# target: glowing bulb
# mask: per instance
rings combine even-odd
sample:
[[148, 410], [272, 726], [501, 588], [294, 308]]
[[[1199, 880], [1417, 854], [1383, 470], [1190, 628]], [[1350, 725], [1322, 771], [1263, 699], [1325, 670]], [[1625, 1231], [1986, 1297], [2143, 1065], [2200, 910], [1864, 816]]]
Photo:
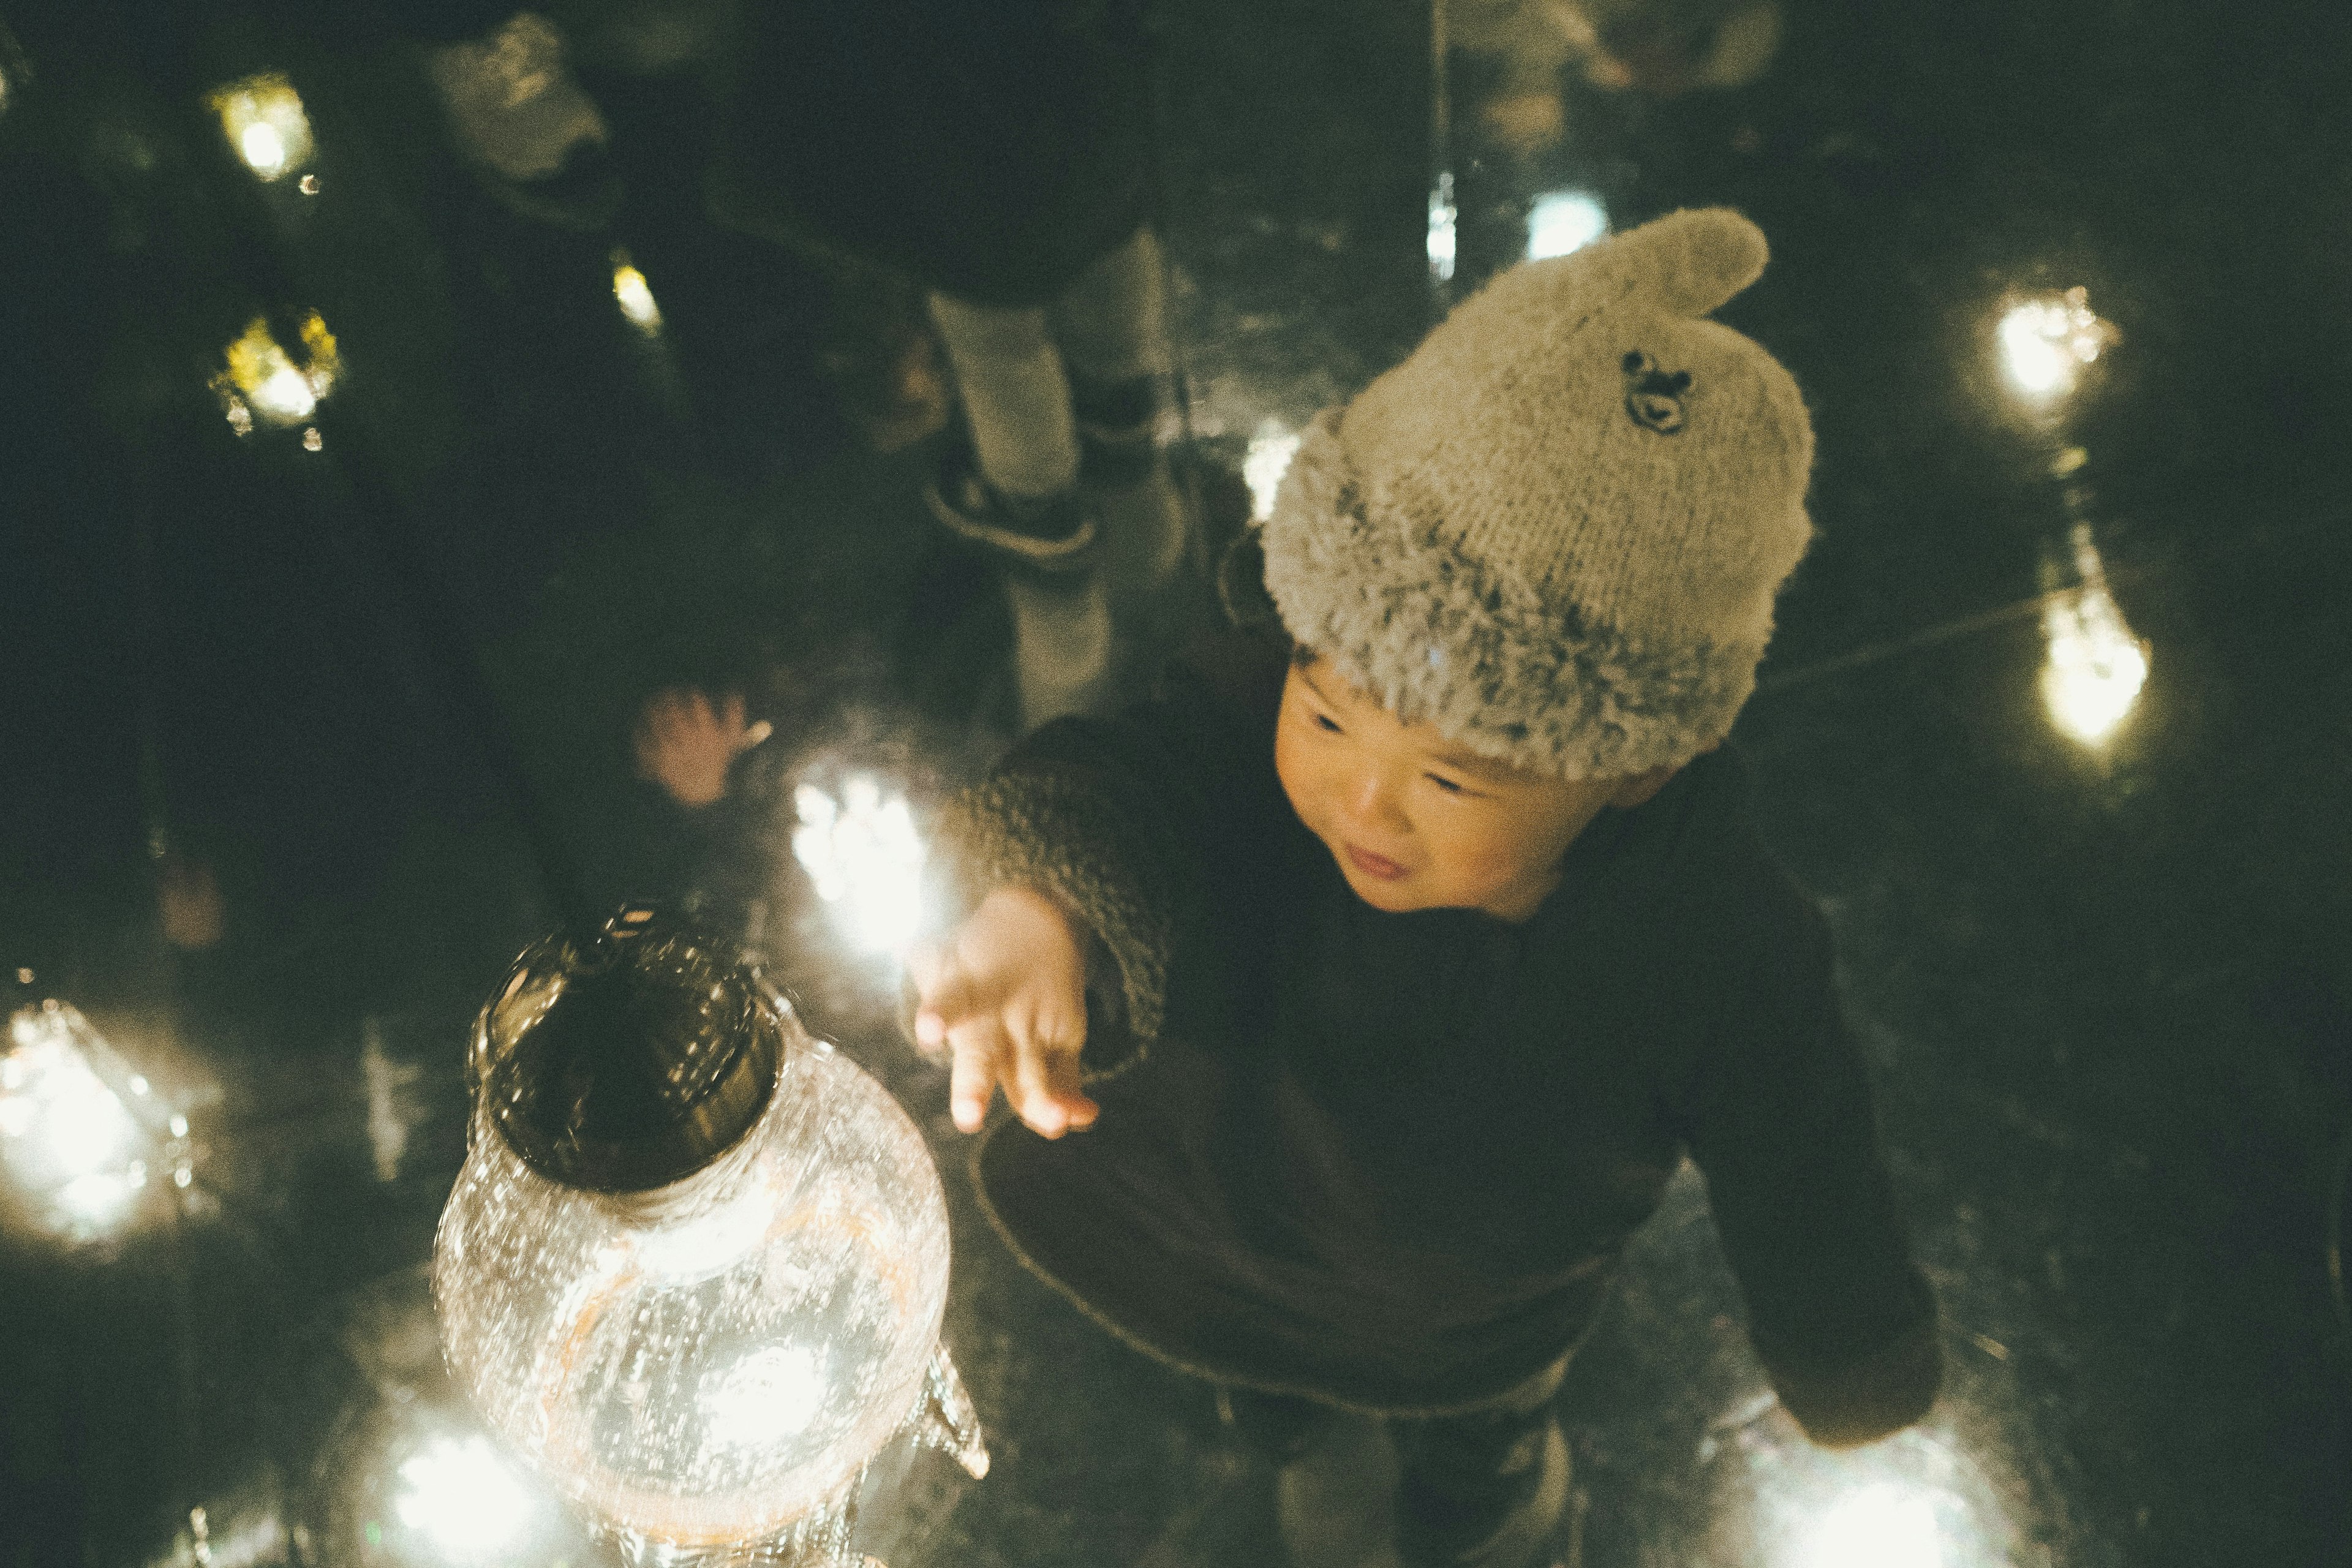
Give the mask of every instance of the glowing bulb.
[[1607, 211], [1597, 196], [1580, 190], [1560, 190], [1544, 193], [1536, 198], [1528, 214], [1527, 258], [1532, 260], [1570, 254], [1605, 236], [1608, 231]]
[[2131, 631], [2107, 586], [2104, 565], [2086, 524], [2077, 524], [2072, 541], [2081, 589], [2050, 600], [2043, 613], [2049, 659], [2041, 675], [2042, 692], [2053, 723], [2075, 740], [2089, 746], [2103, 743], [2134, 708], [2149, 671], [2148, 645]]
[[775, 1444], [805, 1429], [824, 1406], [830, 1385], [817, 1351], [804, 1345], [774, 1346], [753, 1352], [711, 1382], [698, 1402], [708, 1425], [708, 1443], [719, 1447], [755, 1447]]
[[[275, 338], [265, 317], [256, 317], [225, 352], [226, 366], [211, 383], [232, 427], [240, 437], [250, 433], [257, 416], [272, 426], [288, 426], [306, 422], [336, 384], [341, 367], [337, 342], [315, 310], [301, 320], [300, 333], [307, 363], [299, 367]], [[305, 443], [313, 451], [320, 448], [307, 437]]]
[[208, 99], [233, 148], [253, 174], [265, 182], [273, 182], [309, 161], [312, 151], [311, 132], [301, 100], [285, 76], [272, 73], [248, 79], [215, 91]]
[[1454, 278], [1457, 251], [1457, 210], [1454, 203], [1453, 176], [1450, 171], [1441, 173], [1429, 198], [1427, 253], [1433, 278], [1439, 282], [1449, 282]]
[[459, 1440], [444, 1438], [430, 1443], [400, 1464], [398, 1475], [402, 1489], [394, 1507], [403, 1524], [426, 1536], [444, 1555], [459, 1561], [493, 1556], [509, 1546], [530, 1522], [537, 1508], [533, 1497], [483, 1436]]
[[78, 1010], [55, 1003], [19, 1011], [10, 1025], [13, 1047], [0, 1061], [0, 1167], [51, 1233], [77, 1241], [90, 1240], [126, 1219], [146, 1181], [142, 1131], [122, 1099], [94, 1068], [90, 1052], [104, 1047]]
[[2024, 300], [2011, 306], [1999, 324], [1998, 336], [2010, 379], [2019, 390], [2036, 401], [2073, 390], [2082, 367], [2095, 362], [2104, 349], [2121, 340], [2119, 332], [2088, 308], [2086, 291], [2078, 286], [2062, 295]]
[[1856, 1492], [1832, 1505], [1820, 1519], [1792, 1563], [1805, 1568], [1945, 1568], [1943, 1542], [1932, 1500], [1894, 1485], [1877, 1485]]
[[613, 289], [622, 313], [641, 331], [650, 335], [658, 331], [662, 325], [661, 312], [644, 274], [633, 265], [622, 260], [616, 263], [613, 274]]
[[1281, 482], [1300, 444], [1300, 437], [1276, 419], [1265, 420], [1252, 437], [1244, 464], [1244, 478], [1253, 498], [1253, 516], [1259, 521], [1269, 517]]
[[919, 931], [923, 913], [921, 873], [926, 853], [904, 797], [884, 797], [876, 780], [858, 774], [846, 781], [840, 802], [814, 784], [802, 784], [794, 793], [799, 825], [792, 837], [795, 858], [811, 875], [820, 898], [833, 906], [854, 943], [863, 951], [902, 952]]

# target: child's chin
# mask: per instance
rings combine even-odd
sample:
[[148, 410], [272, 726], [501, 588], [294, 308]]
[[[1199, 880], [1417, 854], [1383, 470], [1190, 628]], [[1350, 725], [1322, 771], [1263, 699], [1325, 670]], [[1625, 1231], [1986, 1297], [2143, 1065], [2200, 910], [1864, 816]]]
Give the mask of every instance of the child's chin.
[[1412, 878], [1391, 881], [1371, 878], [1349, 868], [1345, 872], [1346, 880], [1359, 898], [1371, 907], [1383, 912], [1399, 913], [1411, 912], [1428, 907], [1427, 901], [1412, 889]]

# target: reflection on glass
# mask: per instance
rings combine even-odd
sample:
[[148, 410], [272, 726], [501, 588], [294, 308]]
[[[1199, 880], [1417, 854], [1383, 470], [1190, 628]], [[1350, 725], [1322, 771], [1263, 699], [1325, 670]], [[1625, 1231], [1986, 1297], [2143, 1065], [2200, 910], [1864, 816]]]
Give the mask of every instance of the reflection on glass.
[[[257, 420], [276, 426], [291, 426], [308, 420], [336, 384], [341, 370], [337, 342], [315, 310], [305, 317], [299, 325], [306, 363], [299, 366], [276, 339], [265, 317], [256, 317], [225, 352], [226, 368], [212, 378], [212, 386], [233, 429], [240, 436], [249, 435]], [[324, 444], [306, 439], [305, 445], [316, 451]]]
[[902, 953], [919, 930], [923, 912], [921, 873], [926, 853], [904, 796], [884, 795], [877, 780], [860, 773], [846, 779], [840, 800], [814, 784], [802, 783], [793, 795], [798, 823], [792, 838], [795, 858], [811, 876], [820, 898], [834, 908], [845, 934], [861, 952]]
[[208, 101], [220, 119], [231, 146], [254, 174], [265, 182], [273, 182], [307, 163], [313, 153], [310, 128], [299, 96], [283, 75], [269, 73], [247, 79], [212, 92]]
[[2096, 361], [2102, 352], [2120, 340], [2119, 332], [2088, 308], [2086, 290], [2079, 286], [2060, 294], [2011, 301], [1997, 328], [2004, 366], [2011, 383], [2030, 399], [2041, 402], [2073, 391], [2082, 368]]
[[2075, 526], [2074, 545], [2081, 588], [2052, 598], [2044, 607], [2044, 626], [2049, 657], [2041, 677], [2042, 692], [2053, 724], [2072, 738], [2091, 747], [2104, 743], [2134, 708], [2149, 671], [2149, 646], [2131, 632], [2107, 586], [2104, 568], [2085, 525]]
[[481, 1435], [460, 1438], [442, 1436], [431, 1440], [400, 1462], [394, 1510], [401, 1523], [426, 1540], [445, 1559], [457, 1563], [501, 1557], [518, 1540], [540, 1510], [540, 1500]]
[[645, 275], [632, 264], [625, 249], [616, 249], [612, 253], [614, 293], [623, 315], [643, 332], [652, 335], [659, 331], [662, 325], [662, 315]]
[[1604, 205], [1595, 195], [1582, 190], [1566, 189], [1542, 193], [1533, 201], [1528, 216], [1527, 257], [1530, 260], [1570, 254], [1608, 233], [1608, 217]]
[[[7, 1177], [11, 1197], [41, 1231], [73, 1244], [94, 1241], [121, 1229], [135, 1215], [148, 1192], [152, 1162], [161, 1164], [173, 1151], [160, 1149], [151, 1123], [167, 1114], [145, 1079], [121, 1071], [119, 1060], [78, 1008], [54, 1000], [18, 1010], [10, 1020], [6, 1054], [0, 1057], [0, 1170]], [[173, 1114], [174, 1129], [185, 1122]]]
[[1300, 436], [1278, 420], [1271, 418], [1263, 421], [1250, 441], [1243, 467], [1244, 479], [1253, 497], [1253, 517], [1260, 521], [1270, 516], [1279, 486], [1300, 444]]
[[1427, 256], [1433, 279], [1440, 283], [1451, 282], [1454, 275], [1457, 248], [1457, 212], [1454, 193], [1454, 179], [1451, 171], [1441, 173], [1429, 196]]

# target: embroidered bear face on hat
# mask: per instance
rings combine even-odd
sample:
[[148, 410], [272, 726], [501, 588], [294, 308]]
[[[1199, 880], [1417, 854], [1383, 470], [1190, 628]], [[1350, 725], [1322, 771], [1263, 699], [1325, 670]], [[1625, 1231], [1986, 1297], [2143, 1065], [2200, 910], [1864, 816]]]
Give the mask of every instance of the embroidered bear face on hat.
[[1768, 251], [1756, 226], [1727, 208], [1679, 212], [1568, 256], [1518, 264], [1457, 307], [1413, 353], [1341, 409], [1327, 410], [1307, 432], [1262, 531], [1265, 586], [1287, 630], [1407, 723], [1429, 721], [1451, 738], [1504, 762], [1568, 779], [1626, 775], [1682, 763], [1724, 737], [1748, 694], [1772, 627], [1773, 600], [1811, 538], [1803, 505], [1812, 454], [1811, 428], [1794, 381], [1758, 343], [1706, 317], [1760, 274]]

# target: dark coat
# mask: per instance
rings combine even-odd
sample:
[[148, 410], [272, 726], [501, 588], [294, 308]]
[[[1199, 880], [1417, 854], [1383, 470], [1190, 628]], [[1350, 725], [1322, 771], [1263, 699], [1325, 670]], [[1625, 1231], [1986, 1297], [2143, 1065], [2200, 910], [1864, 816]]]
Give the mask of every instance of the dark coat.
[[1150, 89], [1140, 0], [750, 0], [725, 77], [723, 123], [712, 176], [715, 205], [768, 231], [903, 269], [929, 287], [976, 304], [1040, 307], [1059, 296], [1089, 263], [1129, 237], [1147, 218], [1150, 184]]
[[1874, 1437], [1924, 1414], [1940, 1376], [1934, 1305], [1888, 1192], [1865, 1070], [1838, 1008], [1826, 923], [1760, 848], [1745, 818], [1741, 765], [1725, 752], [1701, 758], [1637, 811], [1605, 810], [1570, 849], [1560, 888], [1522, 925], [1457, 909], [1389, 915], [1365, 906], [1288, 806], [1272, 766], [1272, 736], [1287, 644], [1238, 633], [1178, 670], [1156, 700], [1111, 722], [1064, 721], [1022, 743], [951, 819], [968, 897], [1005, 880], [1045, 888], [1094, 931], [1116, 1005], [1093, 1006], [1087, 1060], [1103, 1111], [1092, 1130], [1052, 1142], [1001, 1121], [974, 1156], [991, 1218], [1024, 1261], [1117, 1333], [1198, 1374], [1389, 1414], [1462, 1409], [1504, 1393], [1570, 1351], [1595, 1318], [1627, 1237], [1651, 1213], [1685, 1152], [1706, 1175], [1717, 1227], [1748, 1307], [1750, 1336], [1789, 1409], [1824, 1441]]

